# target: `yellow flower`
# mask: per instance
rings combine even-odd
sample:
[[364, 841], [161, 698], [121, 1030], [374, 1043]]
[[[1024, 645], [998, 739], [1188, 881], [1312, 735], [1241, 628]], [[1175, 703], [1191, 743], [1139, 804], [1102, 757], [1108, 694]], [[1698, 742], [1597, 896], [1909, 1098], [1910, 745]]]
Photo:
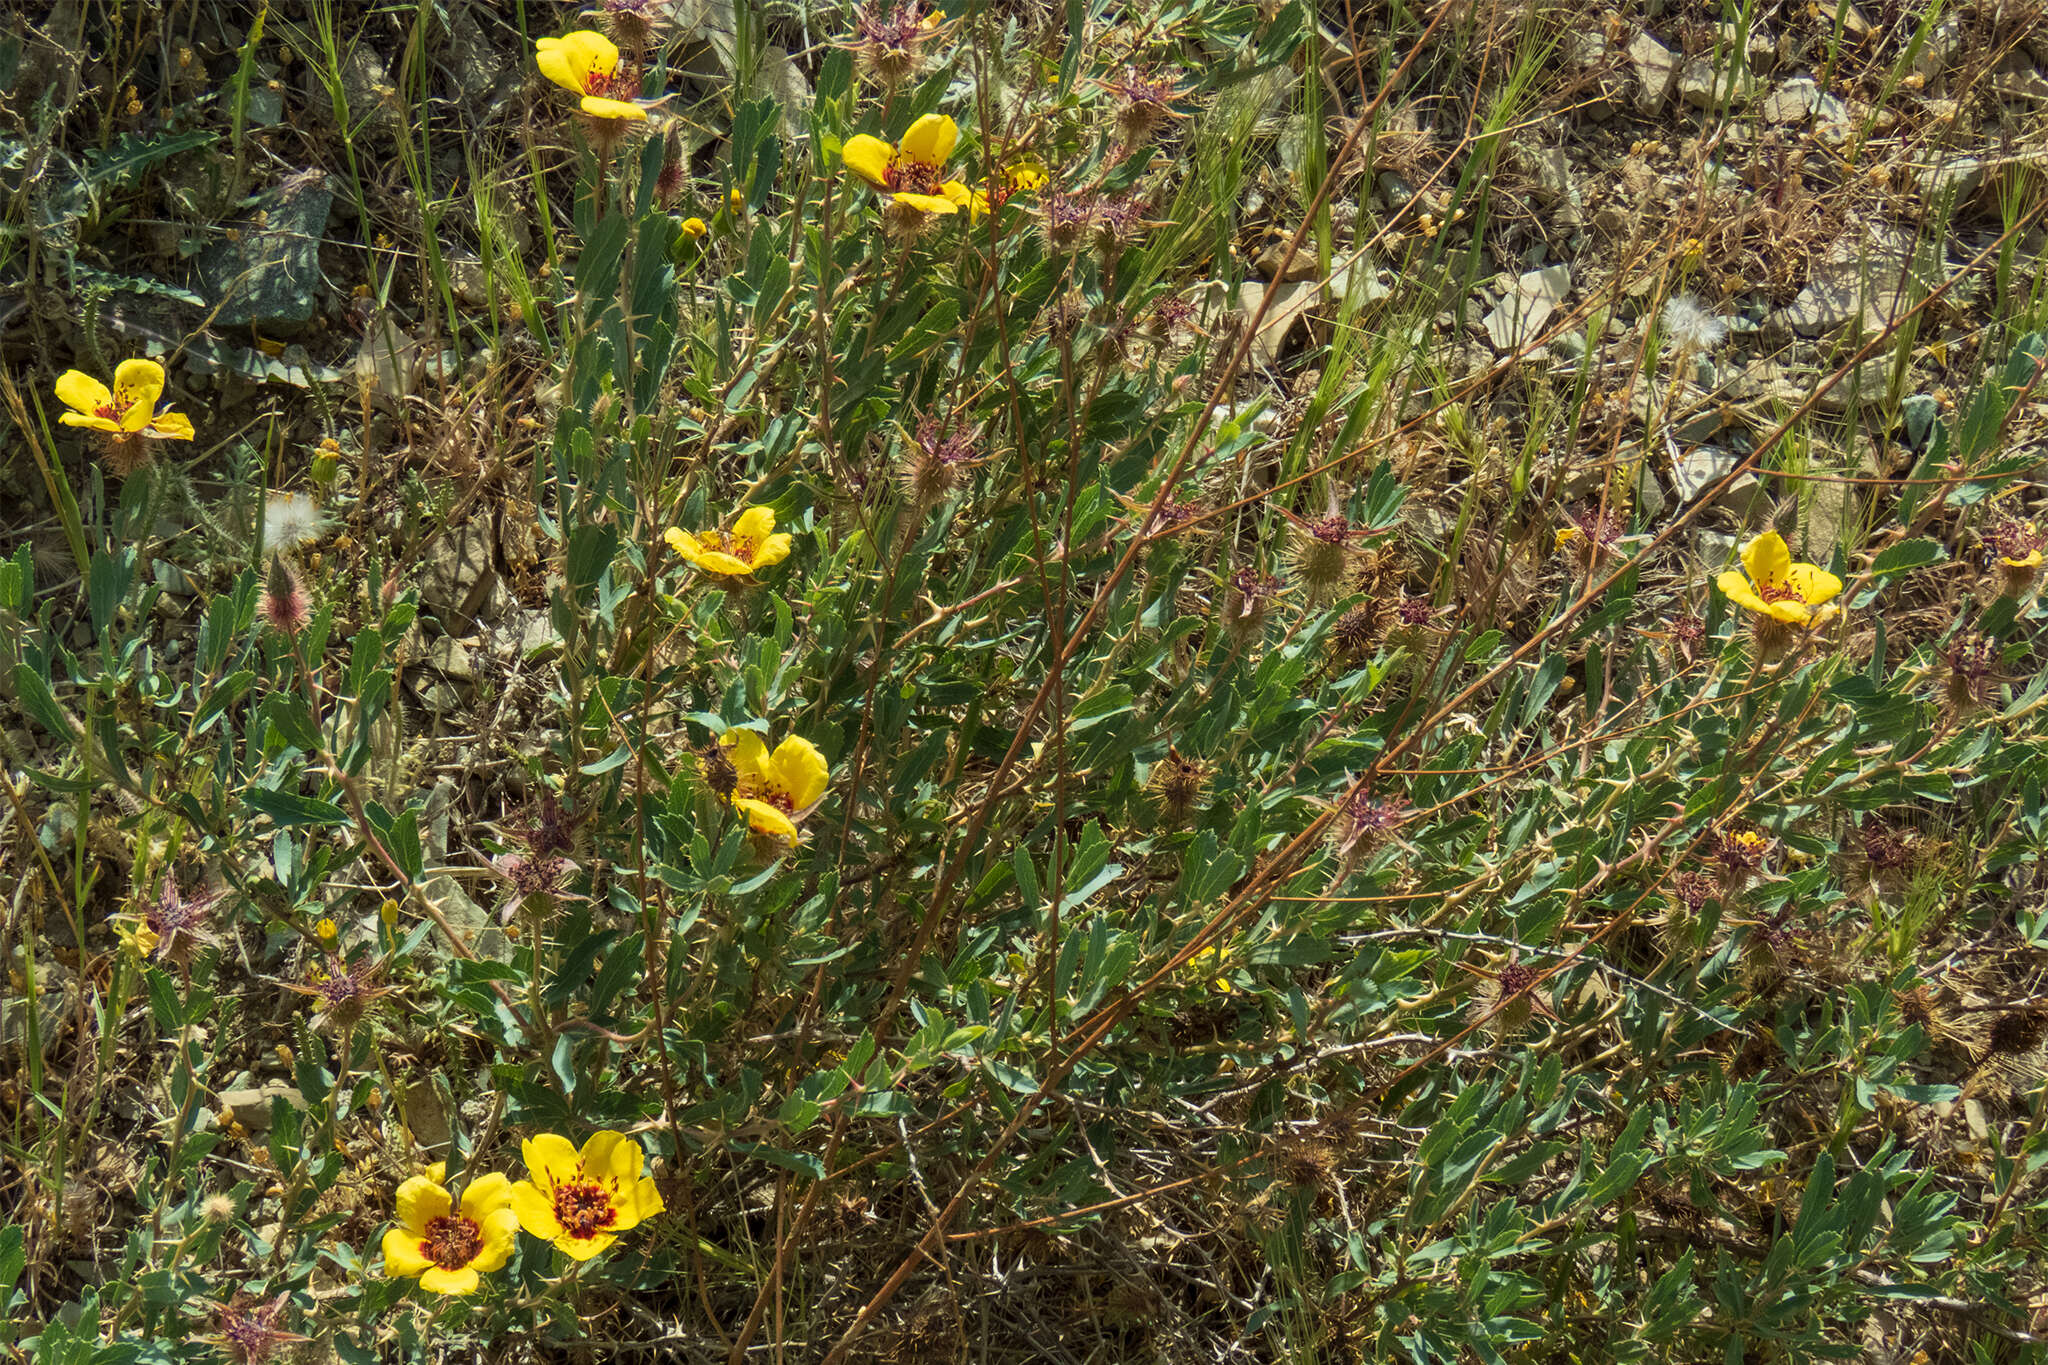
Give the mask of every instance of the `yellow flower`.
[[1034, 193], [1049, 184], [1049, 175], [1042, 167], [1032, 162], [1023, 162], [1011, 167], [1008, 173], [1008, 180], [1011, 188], [1016, 191]]
[[510, 1186], [510, 1204], [520, 1226], [579, 1261], [600, 1255], [624, 1232], [665, 1208], [654, 1181], [641, 1175], [645, 1155], [637, 1142], [618, 1132], [600, 1130], [585, 1143], [580, 1154], [565, 1136], [544, 1134], [522, 1142], [522, 1153], [529, 1170], [529, 1179]]
[[1197, 980], [1206, 979], [1211, 989], [1222, 994], [1233, 993], [1234, 987], [1226, 973], [1229, 965], [1225, 954], [1219, 946], [1212, 945], [1197, 951], [1184, 966], [1183, 970]]
[[1720, 573], [1715, 583], [1736, 605], [1787, 624], [1817, 623], [1828, 619], [1839, 610], [1831, 602], [1844, 588], [1840, 578], [1811, 564], [1793, 563], [1784, 539], [1775, 531], [1769, 531], [1749, 541], [1739, 553], [1747, 575], [1732, 569]]
[[928, 113], [913, 123], [897, 146], [867, 134], [857, 134], [846, 142], [841, 153], [847, 168], [891, 195], [894, 202], [930, 214], [954, 214], [965, 206], [975, 217], [987, 210], [986, 198], [960, 182], [943, 180], [943, 166], [958, 141], [958, 127], [951, 117]]
[[315, 926], [315, 932], [318, 938], [325, 944], [331, 945], [338, 937], [339, 931], [338, 926], [332, 918], [323, 917]]
[[681, 230], [684, 235], [694, 240], [703, 238], [708, 233], [708, 226], [702, 218], [692, 216], [684, 220], [681, 225]]
[[746, 814], [754, 831], [794, 843], [798, 836], [797, 822], [822, 799], [829, 781], [829, 765], [815, 745], [798, 736], [786, 736], [771, 754], [760, 734], [750, 730], [729, 731], [720, 742], [729, 749], [736, 779], [731, 799], [734, 807]]
[[730, 532], [707, 531], [698, 535], [672, 527], [664, 533], [664, 541], [677, 554], [703, 571], [738, 577], [780, 562], [790, 554], [794, 541], [789, 533], [775, 533], [775, 515], [769, 507], [749, 507], [739, 516]]
[[735, 186], [729, 191], [728, 202], [729, 211], [736, 216], [741, 214], [745, 210], [747, 199], [746, 193], [743, 188]]
[[165, 386], [165, 371], [159, 363], [142, 358], [123, 361], [116, 369], [113, 389], [79, 370], [68, 370], [56, 380], [55, 396], [73, 410], [59, 415], [63, 424], [97, 430], [120, 437], [139, 435], [162, 439], [193, 440], [195, 430], [188, 416], [156, 410]]
[[461, 1296], [478, 1288], [481, 1274], [503, 1268], [512, 1253], [520, 1220], [511, 1209], [512, 1187], [506, 1176], [493, 1172], [468, 1183], [458, 1207], [441, 1181], [444, 1167], [435, 1167], [426, 1175], [410, 1177], [397, 1190], [398, 1225], [385, 1232], [382, 1242], [386, 1278], [418, 1277], [423, 1288], [435, 1293]]
[[620, 51], [610, 39], [595, 31], [579, 30], [562, 37], [541, 37], [537, 43], [537, 64], [541, 73], [551, 81], [581, 96], [580, 107], [584, 113], [603, 119], [643, 121], [648, 117], [645, 108], [630, 98], [637, 83], [629, 74], [620, 73]]

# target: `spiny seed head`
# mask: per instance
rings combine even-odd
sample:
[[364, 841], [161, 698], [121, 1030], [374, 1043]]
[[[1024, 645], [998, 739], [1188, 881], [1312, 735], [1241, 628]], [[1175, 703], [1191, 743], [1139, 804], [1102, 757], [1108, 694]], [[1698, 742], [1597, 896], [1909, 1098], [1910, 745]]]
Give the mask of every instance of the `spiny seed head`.
[[1925, 1031], [1932, 1031], [1939, 1011], [1934, 989], [1926, 985], [1919, 985], [1910, 990], [1897, 993], [1894, 998], [1901, 1020], [1906, 1024], [1919, 1026]]
[[230, 1303], [218, 1306], [220, 1341], [224, 1354], [236, 1365], [262, 1365], [272, 1359], [282, 1347], [303, 1342], [309, 1339], [283, 1330], [279, 1325], [289, 1303], [289, 1294], [281, 1293], [266, 1301], [258, 1301], [238, 1294]]
[[1043, 197], [1041, 203], [1043, 234], [1049, 250], [1059, 254], [1074, 251], [1092, 227], [1095, 217], [1095, 199], [1092, 194], [1056, 191]]
[[1404, 626], [1412, 628], [1428, 625], [1437, 614], [1427, 598], [1404, 595], [1395, 608], [1396, 619]]
[[1183, 93], [1170, 76], [1160, 76], [1134, 65], [1127, 65], [1119, 76], [1100, 82], [1101, 88], [1114, 98], [1117, 135], [1125, 147], [1134, 149], [1148, 141], [1164, 122], [1182, 116], [1171, 106]]
[[1498, 1037], [1508, 1037], [1519, 1033], [1530, 1024], [1536, 1002], [1533, 988], [1538, 975], [1532, 967], [1512, 959], [1500, 967], [1493, 977], [1483, 983], [1471, 1006], [1474, 1022], [1483, 1024]]
[[644, 50], [653, 39], [661, 8], [654, 0], [603, 0], [602, 10], [612, 38], [621, 47], [638, 51]]
[[1093, 208], [1093, 222], [1098, 248], [1108, 258], [1112, 259], [1142, 231], [1146, 223], [1149, 206], [1148, 198], [1136, 190], [1119, 195], [1097, 198]]
[[1988, 1043], [1990, 1054], [2016, 1056], [2032, 1052], [2048, 1033], [2048, 1010], [2022, 1009], [2002, 1013], [1992, 1022]]
[[1769, 918], [1752, 926], [1745, 941], [1745, 947], [1752, 956], [1762, 964], [1775, 965], [1788, 957], [1797, 944], [1799, 933], [1792, 925], [1792, 908], [1786, 905]]
[[2040, 577], [2044, 550], [2048, 550], [2048, 537], [2035, 522], [2006, 518], [1995, 525], [1986, 537], [1987, 548], [1997, 561], [2003, 595], [2017, 599], [2027, 593]]
[[1178, 827], [1199, 806], [1206, 791], [1208, 775], [1205, 765], [1180, 755], [1170, 748], [1168, 754], [1151, 772], [1149, 783], [1156, 799], [1162, 824]]
[[1292, 528], [1289, 561], [1290, 572], [1302, 583], [1314, 599], [1322, 600], [1334, 594], [1347, 581], [1351, 557], [1349, 545], [1352, 529], [1348, 521], [1339, 514], [1300, 524]]
[[175, 874], [167, 873], [159, 893], [141, 907], [142, 923], [153, 940], [155, 952], [159, 959], [182, 968], [188, 968], [197, 950], [217, 941], [208, 928], [212, 909], [223, 893], [216, 891], [200, 891], [188, 895], [180, 889]]
[[1948, 700], [1956, 711], [1970, 711], [1989, 703], [1999, 682], [1997, 671], [1998, 651], [1994, 640], [1967, 633], [1952, 642], [1945, 653], [1947, 668]]
[[1393, 839], [1396, 832], [1413, 813], [1399, 802], [1378, 797], [1361, 789], [1351, 792], [1339, 805], [1333, 827], [1336, 849], [1348, 867], [1352, 860], [1374, 853]]
[[1864, 856], [1872, 869], [1882, 872], [1901, 871], [1911, 866], [1915, 857], [1912, 841], [1907, 831], [1874, 819], [1866, 819], [1860, 830], [1860, 835]]
[[1264, 574], [1255, 569], [1245, 568], [1234, 573], [1230, 579], [1224, 605], [1224, 628], [1240, 645], [1258, 637], [1263, 630], [1268, 616], [1284, 585], [1281, 577]]
[[729, 801], [737, 787], [738, 773], [724, 746], [714, 742], [697, 751], [700, 771], [706, 786], [721, 802]]
[[1670, 635], [1675, 644], [1689, 654], [1705, 640], [1705, 623], [1700, 617], [1687, 613], [1673, 618], [1670, 624]]
[[960, 426], [946, 427], [936, 418], [928, 417], [921, 421], [916, 434], [904, 443], [904, 452], [899, 464], [898, 481], [907, 500], [920, 510], [928, 509], [943, 501], [960, 487], [968, 471], [980, 462], [973, 431]]
[[1331, 630], [1330, 641], [1331, 647], [1340, 659], [1356, 660], [1371, 652], [1378, 641], [1381, 629], [1381, 609], [1376, 603], [1365, 603], [1350, 608], [1340, 617]]
[[922, 69], [924, 44], [943, 26], [944, 16], [939, 11], [923, 12], [916, 0], [889, 6], [879, 3], [864, 6], [856, 12], [854, 41], [849, 45], [863, 74], [887, 89], [893, 89]]

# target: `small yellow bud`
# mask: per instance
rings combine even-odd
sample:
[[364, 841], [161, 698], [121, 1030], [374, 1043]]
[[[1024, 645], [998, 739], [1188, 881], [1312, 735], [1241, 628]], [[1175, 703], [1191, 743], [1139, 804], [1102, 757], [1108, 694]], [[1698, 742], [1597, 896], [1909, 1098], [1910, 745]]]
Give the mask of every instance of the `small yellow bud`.
[[708, 231], [708, 227], [702, 218], [692, 216], [684, 220], [681, 225], [681, 230], [684, 235], [694, 240], [704, 237]]
[[747, 196], [743, 188], [735, 187], [729, 192], [729, 201], [730, 211], [737, 216], [745, 210]]
[[315, 934], [324, 944], [331, 945], [339, 937], [339, 928], [332, 918], [322, 918], [315, 926]]
[[399, 905], [397, 901], [392, 899], [386, 899], [380, 904], [379, 915], [381, 920], [387, 927], [396, 927], [399, 915]]

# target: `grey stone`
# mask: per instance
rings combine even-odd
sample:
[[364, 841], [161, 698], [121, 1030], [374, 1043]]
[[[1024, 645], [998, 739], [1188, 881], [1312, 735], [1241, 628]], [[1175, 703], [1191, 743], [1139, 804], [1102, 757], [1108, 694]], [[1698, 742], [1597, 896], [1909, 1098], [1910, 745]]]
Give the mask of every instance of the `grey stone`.
[[433, 873], [422, 883], [421, 892], [476, 955], [500, 961], [510, 961], [513, 951], [511, 942], [498, 925], [495, 918], [463, 890], [448, 873]]
[[503, 611], [503, 588], [494, 566], [492, 534], [489, 525], [479, 520], [443, 533], [434, 543], [420, 583], [422, 602], [451, 634], [470, 634], [478, 621], [493, 619]]
[[1822, 96], [1817, 84], [1809, 75], [1790, 78], [1782, 82], [1766, 96], [1762, 104], [1762, 112], [1767, 122], [1783, 125], [1803, 122], [1816, 111]]
[[1913, 57], [1913, 70], [1930, 83], [1943, 75], [1953, 62], [1961, 47], [1962, 35], [1961, 25], [1955, 17], [1948, 16], [1931, 27], [1920, 49]]
[[1923, 196], [1932, 204], [1959, 203], [1975, 194], [1983, 184], [1986, 172], [1985, 164], [1975, 156], [1947, 157], [1921, 170], [1918, 175], [1919, 187]]
[[1709, 58], [1699, 57], [1685, 62], [1678, 84], [1678, 91], [1685, 102], [1699, 109], [1713, 111], [1746, 104], [1753, 94], [1753, 84], [1746, 70], [1738, 63], [1724, 57], [1725, 67], [1719, 70]]
[[447, 678], [459, 682], [472, 682], [476, 674], [471, 654], [468, 648], [451, 636], [444, 636], [435, 640], [429, 648], [427, 662]]
[[304, 1112], [307, 1106], [301, 1092], [295, 1087], [282, 1081], [270, 1081], [254, 1087], [227, 1090], [219, 1095], [220, 1107], [249, 1133], [267, 1132], [272, 1125], [272, 1099], [283, 1098], [291, 1108]]
[[[1673, 483], [1682, 502], [1692, 502], [1737, 468], [1743, 458], [1735, 452], [1715, 445], [1698, 445], [1681, 453], [1673, 464]], [[1753, 472], [1743, 472], [1713, 496], [1712, 505], [1729, 511], [1746, 521], [1754, 519], [1760, 510], [1768, 510], [1761, 483]]]
[[552, 620], [551, 613], [544, 611], [528, 611], [518, 614], [514, 621], [517, 658], [527, 662], [538, 662], [552, 658], [560, 651], [564, 643]]
[[1657, 114], [1670, 99], [1677, 85], [1680, 67], [1677, 57], [1647, 32], [1638, 34], [1630, 43], [1628, 55], [1633, 66], [1637, 82], [1636, 106], [1639, 112], [1646, 115]]
[[280, 185], [262, 208], [262, 223], [245, 222], [236, 229], [239, 239], [219, 242], [202, 254], [199, 263], [200, 278], [220, 306], [212, 322], [222, 326], [249, 326], [280, 333], [311, 321], [321, 278], [318, 253], [334, 197], [323, 174], [309, 171]]
[[1503, 352], [1517, 349], [1539, 333], [1556, 306], [1571, 290], [1571, 276], [1568, 266], [1559, 265], [1522, 274], [1505, 293], [1501, 301], [1484, 319], [1484, 326], [1495, 349]]
[[429, 711], [438, 716], [446, 716], [459, 710], [461, 705], [461, 695], [448, 683], [436, 680], [419, 689], [419, 700]]

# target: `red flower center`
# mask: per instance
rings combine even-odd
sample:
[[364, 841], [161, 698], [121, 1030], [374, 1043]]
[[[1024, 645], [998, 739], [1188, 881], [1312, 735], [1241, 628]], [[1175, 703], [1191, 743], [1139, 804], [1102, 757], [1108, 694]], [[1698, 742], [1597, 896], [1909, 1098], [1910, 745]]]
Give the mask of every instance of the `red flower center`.
[[892, 192], [938, 195], [941, 185], [941, 170], [938, 166], [910, 160], [898, 159], [892, 162], [885, 174], [886, 188]]
[[616, 1221], [617, 1212], [604, 1188], [596, 1183], [563, 1183], [555, 1187], [553, 1199], [554, 1214], [568, 1235], [578, 1238], [588, 1238], [596, 1235]]
[[707, 552], [728, 554], [751, 565], [756, 547], [751, 538], [741, 535], [709, 530], [698, 538]]
[[1777, 584], [1759, 581], [1756, 586], [1758, 597], [1767, 602], [1787, 601], [1806, 602], [1802, 595], [1788, 584]]
[[429, 1219], [422, 1242], [422, 1255], [445, 1270], [458, 1270], [475, 1260], [482, 1247], [482, 1231], [476, 1222], [458, 1213]]

